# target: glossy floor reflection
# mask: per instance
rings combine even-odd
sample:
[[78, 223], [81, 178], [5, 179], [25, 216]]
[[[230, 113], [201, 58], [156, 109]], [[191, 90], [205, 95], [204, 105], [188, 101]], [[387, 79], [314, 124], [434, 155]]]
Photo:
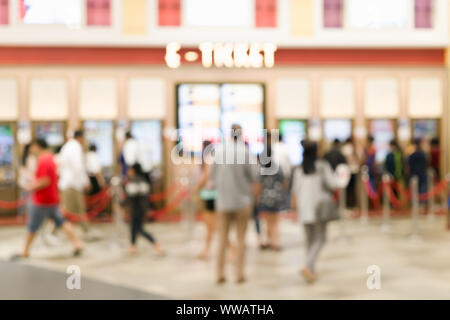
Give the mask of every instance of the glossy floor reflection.
[[[341, 225], [335, 223], [330, 226], [328, 242], [318, 263], [319, 281], [313, 285], [307, 285], [298, 274], [304, 254], [302, 230], [298, 224], [288, 220], [283, 220], [282, 227], [284, 249], [281, 253], [258, 251], [253, 225], [249, 228], [248, 269], [248, 282], [240, 286], [233, 282], [231, 265], [229, 269], [229, 282], [222, 286], [214, 284], [214, 260], [200, 261], [196, 257], [201, 248], [204, 230], [199, 222], [190, 230], [187, 226], [175, 223], [147, 225], [164, 246], [168, 255], [163, 258], [156, 257], [144, 239], [140, 239], [138, 256], [131, 257], [126, 256], [127, 226], [122, 226], [118, 233], [109, 225], [96, 225], [103, 233], [103, 240], [88, 244], [82, 258], [72, 258], [70, 245], [62, 239], [63, 245], [52, 247], [44, 244], [40, 237], [34, 246], [31, 259], [20, 263], [65, 273], [67, 266], [74, 264], [81, 267], [82, 276], [109, 284], [134, 289], [169, 298], [194, 299], [450, 299], [450, 232], [446, 230], [443, 216], [431, 221], [424, 218], [420, 221], [420, 239], [410, 238], [411, 222], [407, 219], [394, 220], [390, 233], [381, 233], [379, 221], [373, 220], [366, 226], [357, 221], [348, 221], [345, 226], [346, 237], [342, 236]], [[0, 259], [5, 259], [22, 248], [25, 231], [23, 227], [1, 227], [0, 232]], [[365, 272], [370, 265], [378, 265], [381, 270], [381, 290], [369, 290], [365, 284], [369, 275]], [[35, 279], [31, 276], [24, 285], [33, 286]], [[14, 285], [13, 278], [5, 277], [9, 285]], [[116, 234], [120, 234], [120, 241], [116, 241]]]

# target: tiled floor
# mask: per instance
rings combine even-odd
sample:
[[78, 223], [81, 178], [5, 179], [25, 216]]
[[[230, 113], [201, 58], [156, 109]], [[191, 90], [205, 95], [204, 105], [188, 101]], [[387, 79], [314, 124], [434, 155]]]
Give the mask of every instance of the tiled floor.
[[[229, 282], [221, 287], [214, 284], [214, 261], [200, 261], [195, 258], [201, 248], [204, 231], [202, 224], [196, 224], [192, 230], [192, 237], [188, 236], [188, 227], [181, 224], [153, 224], [147, 226], [157, 237], [166, 249], [167, 257], [156, 258], [149, 246], [142, 238], [139, 243], [139, 255], [129, 258], [125, 252], [127, 241], [127, 228], [123, 226], [119, 233], [121, 241], [116, 242], [112, 227], [107, 225], [97, 225], [104, 233], [104, 240], [88, 244], [82, 258], [72, 258], [70, 246], [64, 240], [64, 246], [46, 247], [40, 238], [33, 247], [32, 258], [23, 263], [64, 272], [69, 265], [75, 264], [80, 266], [83, 275], [92, 279], [136, 289], [171, 298], [194, 299], [450, 299], [450, 232], [445, 230], [445, 221], [440, 217], [432, 221], [423, 218], [420, 222], [421, 239], [415, 240], [408, 235], [412, 223], [407, 219], [394, 220], [391, 233], [382, 233], [378, 221], [373, 220], [366, 226], [357, 221], [348, 221], [346, 225], [347, 238], [342, 238], [340, 225], [335, 223], [330, 226], [328, 242], [319, 260], [318, 269], [321, 276], [318, 282], [313, 285], [306, 285], [298, 274], [304, 254], [302, 229], [296, 224], [288, 220], [283, 220], [282, 229], [284, 250], [280, 253], [262, 252], [257, 249], [253, 225], [249, 231], [248, 267], [247, 271], [249, 280], [245, 285], [234, 284], [231, 267]], [[6, 259], [21, 248], [25, 231], [23, 227], [2, 227], [0, 231], [0, 258]], [[369, 290], [365, 284], [369, 275], [365, 272], [370, 264], [381, 267], [381, 290]]]

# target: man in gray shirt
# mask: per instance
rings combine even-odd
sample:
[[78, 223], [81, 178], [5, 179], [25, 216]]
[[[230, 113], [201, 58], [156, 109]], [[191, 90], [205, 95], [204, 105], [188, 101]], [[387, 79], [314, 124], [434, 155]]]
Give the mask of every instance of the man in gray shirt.
[[217, 275], [217, 281], [219, 284], [225, 282], [225, 277], [224, 272], [226, 251], [228, 240], [228, 235], [232, 224], [235, 224], [237, 232], [237, 283], [245, 282], [244, 271], [245, 255], [246, 245], [245, 240], [248, 220], [250, 218], [255, 195], [257, 190], [258, 170], [256, 158], [251, 155], [247, 146], [241, 138], [242, 128], [238, 125], [232, 125], [231, 141], [225, 141], [215, 149], [215, 158], [211, 170], [211, 178], [214, 182], [217, 192], [216, 205], [218, 224], [219, 244], [218, 248]]

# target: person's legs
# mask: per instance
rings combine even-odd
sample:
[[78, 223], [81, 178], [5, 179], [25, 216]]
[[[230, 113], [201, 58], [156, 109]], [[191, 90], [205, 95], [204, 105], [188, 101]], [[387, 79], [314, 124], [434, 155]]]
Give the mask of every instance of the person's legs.
[[75, 233], [70, 222], [66, 221], [67, 222], [64, 222], [61, 228], [64, 231], [71, 241], [74, 247], [76, 252], [82, 249], [83, 247], [82, 243], [78, 238]]
[[[62, 208], [72, 214], [76, 214], [81, 215], [86, 213], [83, 193], [72, 188], [67, 189], [62, 191]], [[89, 231], [89, 224], [85, 221], [78, 222], [85, 234]]]
[[36, 232], [37, 232], [44, 221], [48, 213], [45, 207], [41, 207], [34, 205], [30, 205], [30, 210], [28, 213], [28, 221], [27, 225], [28, 231], [26, 238], [24, 249], [21, 255], [23, 257], [28, 257], [30, 251], [31, 245], [35, 237]]
[[352, 173], [350, 179], [349, 183], [347, 187], [347, 207], [352, 209], [355, 208], [356, 204], [356, 184], [357, 178], [356, 174]]
[[312, 245], [313, 241], [314, 229], [314, 225], [312, 224], [304, 224], [305, 240], [306, 251], [308, 252], [310, 249]]
[[261, 235], [261, 229], [259, 215], [259, 209], [257, 205], [256, 204], [253, 208], [253, 217], [257, 234], [258, 239], [258, 243], [261, 248], [263, 245], [263, 243]]
[[29, 256], [30, 248], [35, 236], [35, 233], [28, 232], [26, 238], [25, 245], [24, 249], [22, 253], [22, 257], [26, 257], [25, 258]]
[[156, 243], [156, 241], [154, 237], [142, 227], [140, 228], [140, 232], [151, 244], [155, 245]]
[[326, 239], [326, 224], [322, 223], [315, 223], [313, 226], [313, 241], [311, 246], [307, 253], [306, 266], [311, 272], [315, 273], [315, 264], [320, 251], [325, 243]]
[[210, 249], [213, 236], [215, 227], [215, 219], [214, 212], [213, 212], [206, 210], [203, 214], [203, 220], [205, 224], [206, 228], [206, 231], [205, 246], [203, 250], [200, 254], [199, 257], [203, 259], [207, 259], [209, 256]]
[[236, 266], [237, 274], [237, 282], [241, 282], [245, 281], [244, 272], [245, 257], [246, 245], [246, 233], [248, 222], [250, 218], [251, 214], [251, 208], [245, 208], [237, 212], [236, 219], [237, 245], [238, 254], [237, 255], [237, 262]]
[[279, 228], [280, 214], [278, 213], [272, 213], [273, 219], [273, 239], [272, 246], [275, 250], [279, 250], [281, 249], [280, 244], [280, 232]]
[[[426, 178], [421, 178], [423, 179], [419, 179], [419, 183], [418, 188], [419, 196], [425, 196], [428, 191], [428, 183]], [[425, 200], [419, 200], [420, 210], [424, 211], [424, 213], [427, 206], [427, 201]]]
[[129, 249], [129, 253], [132, 254], [136, 253], [136, 245], [137, 237], [139, 230], [139, 218], [136, 212], [131, 212], [130, 223], [130, 227], [131, 245]]
[[[75, 202], [74, 204], [76, 209], [75, 213], [77, 213], [81, 215], [85, 215], [86, 213], [86, 206], [83, 192], [77, 190], [73, 190], [73, 197]], [[79, 223], [84, 232], [86, 233], [90, 231], [90, 224], [88, 220], [83, 220]]]
[[217, 212], [218, 237], [219, 243], [218, 241], [217, 262], [217, 281], [220, 283], [224, 281], [225, 279], [224, 273], [226, 252], [228, 241], [228, 235], [230, 227], [231, 222], [234, 216], [234, 213], [224, 212]]
[[82, 248], [83, 246], [81, 242], [78, 238], [73, 230], [72, 225], [70, 222], [66, 221], [60, 212], [58, 207], [57, 206], [53, 207], [48, 207], [49, 213], [48, 217], [54, 221], [55, 227], [55, 228], [59, 228], [61, 227], [63, 231], [64, 231], [71, 241], [75, 249], [75, 253], [79, 255], [79, 252]]
[[267, 244], [269, 247], [273, 245], [273, 216], [270, 212], [266, 211], [262, 211], [261, 214], [264, 218], [266, 222], [267, 232]]
[[139, 221], [138, 230], [153, 246], [155, 250], [157, 255], [162, 256], [164, 255], [164, 253], [160, 245], [157, 241], [152, 235], [152, 234], [146, 231], [143, 226], [144, 216], [141, 216], [140, 220]]

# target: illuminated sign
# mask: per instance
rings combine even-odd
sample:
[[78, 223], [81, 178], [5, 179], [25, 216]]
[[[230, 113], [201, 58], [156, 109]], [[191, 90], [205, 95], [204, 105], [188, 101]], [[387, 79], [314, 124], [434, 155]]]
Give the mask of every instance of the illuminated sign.
[[[264, 67], [269, 68], [273, 67], [275, 62], [274, 56], [277, 49], [276, 45], [271, 43], [253, 43], [249, 44], [243, 43], [222, 43], [204, 42], [199, 45], [200, 56], [194, 51], [189, 51], [185, 53], [184, 57], [186, 61], [193, 62], [200, 58], [203, 66], [207, 68], [214, 66], [219, 68], [224, 67], [230, 68], [234, 67], [239, 68], [260, 68]], [[178, 68], [181, 64], [181, 55], [179, 52], [182, 46], [175, 42], [171, 42], [166, 47], [166, 51], [165, 60], [167, 65], [171, 68]]]

